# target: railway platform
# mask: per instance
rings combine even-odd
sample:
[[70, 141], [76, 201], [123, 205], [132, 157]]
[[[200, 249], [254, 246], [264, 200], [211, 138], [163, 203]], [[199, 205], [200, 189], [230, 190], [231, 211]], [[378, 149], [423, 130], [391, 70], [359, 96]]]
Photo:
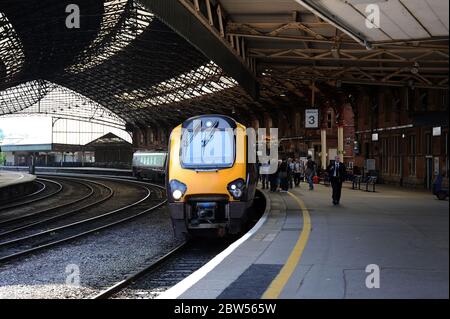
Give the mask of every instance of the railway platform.
[[20, 172], [11, 172], [0, 170], [0, 201], [6, 200], [11, 197], [16, 197], [26, 193], [32, 188], [32, 185], [36, 178], [36, 176]]
[[[38, 174], [53, 173], [85, 174], [100, 175], [107, 175], [128, 177], [132, 175], [132, 170], [128, 169], [107, 168], [95, 167], [36, 167], [34, 171]], [[24, 172], [29, 170], [29, 167], [23, 166], [0, 166], [0, 170], [11, 171], [16, 172]]]
[[265, 193], [268, 203], [264, 216], [251, 232], [232, 245], [199, 270], [160, 296], [160, 298], [200, 299], [277, 298], [295, 299], [322, 298], [342, 299], [379, 298], [448, 298], [449, 226], [448, 201], [440, 201], [429, 192], [406, 190], [380, 185], [375, 193], [352, 189], [350, 185], [344, 185], [341, 205], [333, 206], [331, 202], [331, 188], [319, 184], [314, 191], [309, 191], [304, 183], [301, 188], [296, 188], [287, 193]]

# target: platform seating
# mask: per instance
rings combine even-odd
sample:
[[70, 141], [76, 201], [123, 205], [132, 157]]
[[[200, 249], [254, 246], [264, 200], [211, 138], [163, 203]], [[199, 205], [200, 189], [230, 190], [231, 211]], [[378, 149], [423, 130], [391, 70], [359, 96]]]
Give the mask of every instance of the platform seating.
[[354, 175], [352, 181], [352, 189], [359, 189], [360, 191], [361, 187], [362, 175]]
[[377, 182], [378, 178], [375, 176], [368, 176], [365, 182], [366, 184], [366, 190], [367, 192], [371, 191], [369, 189], [370, 186], [372, 189], [371, 193], [372, 192], [375, 192], [375, 186]]

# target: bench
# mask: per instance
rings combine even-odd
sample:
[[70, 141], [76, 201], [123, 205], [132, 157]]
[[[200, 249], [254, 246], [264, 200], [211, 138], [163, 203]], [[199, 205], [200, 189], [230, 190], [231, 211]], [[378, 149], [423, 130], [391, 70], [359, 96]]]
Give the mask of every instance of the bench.
[[375, 192], [375, 186], [377, 182], [377, 177], [375, 176], [369, 176], [368, 178], [367, 176], [366, 183], [366, 191], [369, 192], [369, 186], [372, 186], [372, 192]]
[[352, 189], [359, 189], [360, 191], [361, 187], [362, 175], [354, 175], [352, 181]]

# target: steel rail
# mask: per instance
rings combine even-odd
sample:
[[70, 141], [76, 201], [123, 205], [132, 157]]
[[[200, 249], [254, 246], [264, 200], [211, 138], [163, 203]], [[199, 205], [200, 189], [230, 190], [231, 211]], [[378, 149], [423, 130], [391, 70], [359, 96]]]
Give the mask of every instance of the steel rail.
[[91, 298], [92, 299], [107, 299], [128, 287], [136, 280], [140, 278], [154, 270], [155, 270], [161, 265], [172, 258], [178, 253], [186, 248], [188, 244], [187, 242], [183, 242], [183, 243], [177, 246], [173, 249], [149, 265], [146, 266], [142, 269], [138, 271], [121, 281], [107, 288]]

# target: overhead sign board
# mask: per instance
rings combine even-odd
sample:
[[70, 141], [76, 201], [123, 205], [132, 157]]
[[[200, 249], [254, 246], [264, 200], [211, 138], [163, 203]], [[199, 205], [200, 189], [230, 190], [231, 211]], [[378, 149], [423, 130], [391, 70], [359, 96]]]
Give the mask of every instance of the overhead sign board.
[[441, 127], [433, 127], [433, 136], [441, 136]]
[[317, 109], [306, 109], [305, 114], [305, 128], [318, 128], [319, 126], [319, 110]]

